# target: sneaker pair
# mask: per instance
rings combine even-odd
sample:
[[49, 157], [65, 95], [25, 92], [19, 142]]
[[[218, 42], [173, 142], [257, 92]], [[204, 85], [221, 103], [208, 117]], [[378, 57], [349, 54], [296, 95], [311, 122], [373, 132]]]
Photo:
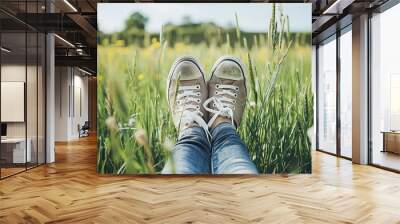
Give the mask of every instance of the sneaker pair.
[[200, 126], [208, 133], [208, 128], [213, 128], [224, 122], [228, 122], [237, 127], [239, 126], [245, 106], [247, 94], [245, 72], [245, 68], [241, 61], [237, 58], [229, 56], [223, 56], [217, 60], [212, 68], [210, 79], [206, 82], [202, 66], [193, 57], [182, 57], [177, 59], [172, 66], [168, 76], [167, 87], [167, 97], [174, 124], [180, 134], [182, 130], [191, 127]]

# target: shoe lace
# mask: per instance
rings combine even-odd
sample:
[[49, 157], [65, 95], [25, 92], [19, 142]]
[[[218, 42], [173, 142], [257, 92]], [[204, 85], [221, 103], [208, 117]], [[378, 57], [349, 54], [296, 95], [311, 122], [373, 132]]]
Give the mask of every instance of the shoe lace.
[[[234, 85], [230, 85], [216, 84], [216, 89], [214, 96], [206, 100], [203, 105], [205, 109], [206, 110], [211, 113], [214, 114], [211, 118], [208, 123], [208, 126], [211, 127], [213, 123], [214, 123], [218, 116], [223, 116], [229, 118], [231, 118], [232, 125], [235, 126], [235, 124], [233, 118], [233, 113], [235, 109], [235, 105], [237, 96], [238, 95], [239, 87]], [[212, 101], [213, 103], [213, 108], [209, 108], [208, 106]]]
[[198, 124], [202, 128], [203, 128], [206, 133], [208, 140], [209, 140], [210, 133], [208, 129], [207, 123], [203, 120], [203, 114], [200, 109], [201, 97], [200, 85], [194, 85], [190, 86], [178, 86], [178, 93], [176, 97], [176, 103], [177, 105], [176, 112], [182, 112], [180, 120], [180, 123], [187, 124], [194, 122]]

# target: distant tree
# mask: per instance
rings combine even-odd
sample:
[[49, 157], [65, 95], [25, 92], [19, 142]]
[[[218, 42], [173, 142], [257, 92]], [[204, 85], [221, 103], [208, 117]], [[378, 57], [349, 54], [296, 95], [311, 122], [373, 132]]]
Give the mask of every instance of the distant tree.
[[189, 15], [185, 15], [182, 19], [182, 24], [192, 24], [192, 20], [190, 16]]
[[144, 30], [148, 21], [148, 17], [145, 16], [138, 12], [134, 12], [136, 13], [131, 14], [125, 23], [125, 31], [133, 29]]

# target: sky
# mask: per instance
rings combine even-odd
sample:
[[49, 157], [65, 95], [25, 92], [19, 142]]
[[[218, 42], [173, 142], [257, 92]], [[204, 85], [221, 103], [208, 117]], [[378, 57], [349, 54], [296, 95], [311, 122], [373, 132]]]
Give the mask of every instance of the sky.
[[[200, 3], [99, 3], [97, 7], [98, 11], [98, 24], [99, 28], [102, 32], [109, 33], [120, 31], [124, 28], [125, 21], [133, 12], [140, 12], [149, 18], [146, 29], [147, 31], [156, 33], [160, 31], [163, 24], [170, 22], [178, 25], [182, 23], [183, 17], [188, 15], [193, 22], [213, 22], [221, 26], [225, 27], [231, 24], [235, 24], [235, 12], [238, 15], [240, 28], [246, 32], [265, 32], [268, 28], [268, 22], [271, 17], [272, 4], [268, 3], [206, 3], [208, 4]], [[284, 14], [289, 16], [290, 31], [295, 32], [311, 32], [311, 3], [288, 3], [284, 4], [278, 4], [277, 8], [282, 7]]]

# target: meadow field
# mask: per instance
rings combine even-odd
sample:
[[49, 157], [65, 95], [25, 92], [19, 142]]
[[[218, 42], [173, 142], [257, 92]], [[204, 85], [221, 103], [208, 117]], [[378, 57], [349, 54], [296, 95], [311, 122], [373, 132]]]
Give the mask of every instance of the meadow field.
[[[98, 51], [98, 163], [98, 173], [111, 173], [126, 174], [139, 173], [144, 174], [160, 172], [165, 162], [171, 155], [171, 151], [176, 140], [177, 134], [171, 118], [166, 99], [166, 79], [171, 65], [178, 56], [191, 55], [198, 59], [208, 74], [214, 62], [221, 56], [229, 54], [241, 58], [248, 70], [248, 99], [242, 123], [238, 130], [241, 137], [247, 146], [251, 157], [260, 173], [311, 173], [311, 143], [307, 135], [308, 130], [313, 126], [313, 99], [311, 81], [311, 41], [308, 34], [290, 32], [288, 17], [274, 11], [275, 16], [269, 21], [265, 21], [266, 27], [265, 33], [253, 35], [249, 46], [249, 35], [244, 35], [240, 28], [236, 26], [235, 38], [228, 34], [214, 41], [215, 36], [196, 44], [180, 41], [171, 44], [167, 36], [161, 32], [157, 38], [148, 36], [143, 45], [126, 44], [121, 40], [99, 42]], [[236, 17], [236, 21], [241, 19]]]

